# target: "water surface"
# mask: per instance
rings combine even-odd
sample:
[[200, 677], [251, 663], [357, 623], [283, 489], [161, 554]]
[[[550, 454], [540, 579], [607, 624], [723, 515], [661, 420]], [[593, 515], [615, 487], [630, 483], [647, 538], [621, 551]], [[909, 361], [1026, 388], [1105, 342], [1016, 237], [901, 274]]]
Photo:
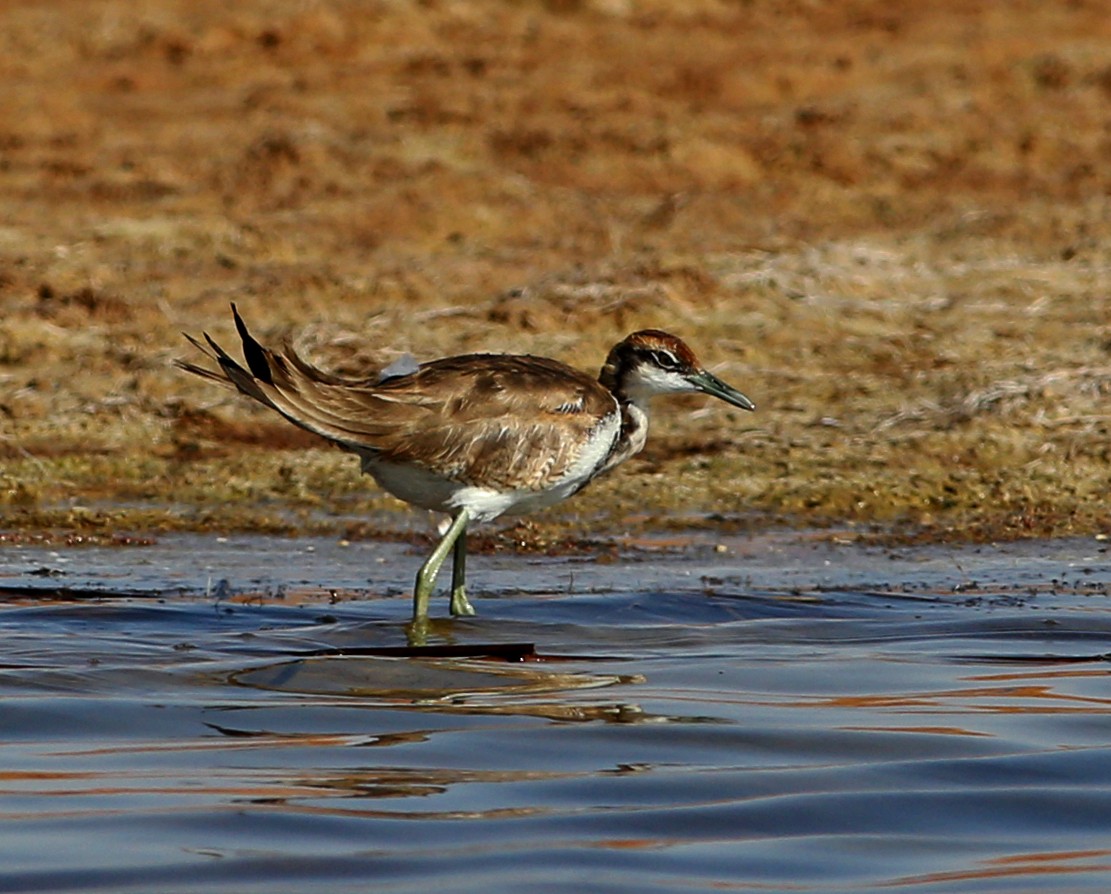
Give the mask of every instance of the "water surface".
[[436, 623], [429, 643], [455, 647], [453, 657], [404, 655], [409, 583], [421, 556], [405, 544], [251, 537], [168, 536], [151, 546], [122, 548], [3, 547], [0, 556], [0, 891], [488, 891], [909, 890], [933, 892], [1107, 891], [1111, 883], [1111, 566], [1104, 542], [1080, 540], [963, 548], [879, 549], [786, 533], [756, 537], [678, 538], [625, 544], [617, 557], [475, 556], [468, 570], [478, 618]]

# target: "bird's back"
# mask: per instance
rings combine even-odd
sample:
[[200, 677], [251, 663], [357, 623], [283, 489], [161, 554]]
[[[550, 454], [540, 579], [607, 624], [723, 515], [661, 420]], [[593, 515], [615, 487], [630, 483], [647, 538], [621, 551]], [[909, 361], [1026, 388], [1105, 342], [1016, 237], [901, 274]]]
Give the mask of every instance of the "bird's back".
[[[329, 374], [304, 361], [289, 345], [277, 352], [258, 344], [236, 311], [235, 322], [243, 343], [246, 369], [211, 339], [195, 343], [220, 365], [219, 373], [185, 362], [183, 368], [208, 378], [230, 381], [239, 391], [274, 409], [292, 422], [362, 457], [363, 467], [399, 498], [429, 508], [441, 508], [442, 495], [469, 486], [504, 492], [542, 492], [551, 488], [566, 489], [569, 475], [580, 488], [605, 458], [620, 429], [620, 410], [614, 396], [595, 379], [558, 361], [527, 355], [473, 354], [445, 358], [420, 365], [414, 372], [374, 381], [348, 379]], [[434, 489], [438, 496], [425, 498], [424, 493]]]
[[472, 355], [444, 358], [423, 365], [413, 374], [388, 380], [362, 393], [351, 391], [337, 397], [357, 415], [373, 412], [377, 423], [372, 445], [375, 461], [416, 464], [456, 481], [495, 488], [542, 489], [561, 477], [578, 460], [594, 430], [620, 413], [615, 399], [604, 387], [586, 374], [551, 359], [524, 355]]

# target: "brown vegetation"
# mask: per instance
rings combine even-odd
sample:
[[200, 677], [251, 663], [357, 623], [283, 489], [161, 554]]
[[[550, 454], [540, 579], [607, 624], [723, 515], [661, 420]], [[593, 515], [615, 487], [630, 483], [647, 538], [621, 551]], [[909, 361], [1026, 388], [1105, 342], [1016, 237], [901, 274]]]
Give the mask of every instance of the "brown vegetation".
[[384, 362], [407, 350], [420, 358], [479, 349], [542, 352], [591, 369], [626, 331], [651, 325], [674, 330], [760, 405], [754, 417], [692, 399], [662, 407], [646, 456], [542, 520], [582, 525], [675, 515], [885, 526], [956, 538], [1108, 532], [1111, 378], [1111, 20], [1103, 3], [875, 2], [820, 3], [599, 0], [532, 2], [146, 2], [59, 0], [3, 4], [0, 25], [0, 502], [4, 528], [325, 527], [391, 503], [357, 475], [356, 463], [169, 365], [189, 350], [178, 333], [206, 328], [229, 341], [231, 299], [267, 339], [291, 335], [315, 358], [349, 370]]

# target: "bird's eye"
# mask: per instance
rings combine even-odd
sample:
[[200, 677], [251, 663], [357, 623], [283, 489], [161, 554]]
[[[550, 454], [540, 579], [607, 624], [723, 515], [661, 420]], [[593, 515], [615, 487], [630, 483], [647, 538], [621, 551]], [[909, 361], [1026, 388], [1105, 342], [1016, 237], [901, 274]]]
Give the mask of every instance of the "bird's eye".
[[676, 356], [669, 351], [665, 350], [657, 350], [652, 353], [652, 357], [656, 365], [662, 369], [667, 370], [676, 370], [680, 367], [680, 363]]

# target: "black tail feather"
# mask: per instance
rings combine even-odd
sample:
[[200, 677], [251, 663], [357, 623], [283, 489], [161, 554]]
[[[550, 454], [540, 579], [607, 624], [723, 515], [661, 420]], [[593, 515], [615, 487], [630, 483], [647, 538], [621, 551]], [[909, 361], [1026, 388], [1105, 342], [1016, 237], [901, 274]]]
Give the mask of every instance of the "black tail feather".
[[[207, 333], [203, 333], [204, 337], [212, 351], [210, 355], [218, 362], [220, 366], [226, 370], [231, 369], [246, 374], [245, 370], [217, 343]], [[194, 343], [200, 345], [194, 339]]]
[[[183, 336], [196, 348], [200, 351], [207, 357], [211, 359], [216, 359], [201, 341], [189, 333], [183, 332]], [[207, 333], [203, 333], [204, 337], [210, 341]]]
[[242, 341], [244, 356], [251, 373], [258, 379], [267, 384], [274, 384], [266, 350], [252, 336], [238, 313], [236, 306], [233, 302], [231, 306], [236, 327]]

